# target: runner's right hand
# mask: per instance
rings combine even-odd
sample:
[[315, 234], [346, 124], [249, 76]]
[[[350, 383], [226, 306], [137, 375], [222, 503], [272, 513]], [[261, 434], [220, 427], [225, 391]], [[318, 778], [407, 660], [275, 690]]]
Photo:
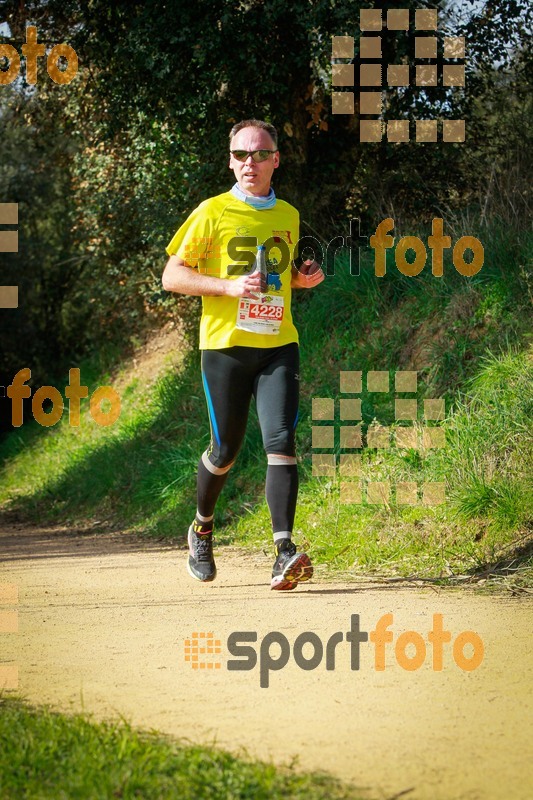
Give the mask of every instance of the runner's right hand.
[[227, 296], [236, 297], [246, 297], [255, 299], [258, 295], [267, 291], [266, 277], [257, 271], [251, 274], [241, 276], [235, 279], [226, 279], [226, 292]]

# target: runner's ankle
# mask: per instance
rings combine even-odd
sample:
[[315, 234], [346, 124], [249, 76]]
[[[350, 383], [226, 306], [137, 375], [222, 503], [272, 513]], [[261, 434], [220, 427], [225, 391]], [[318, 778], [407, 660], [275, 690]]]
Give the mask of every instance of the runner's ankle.
[[212, 533], [213, 527], [213, 517], [208, 521], [202, 520], [197, 513], [193, 523], [193, 531], [198, 534], [205, 534]]

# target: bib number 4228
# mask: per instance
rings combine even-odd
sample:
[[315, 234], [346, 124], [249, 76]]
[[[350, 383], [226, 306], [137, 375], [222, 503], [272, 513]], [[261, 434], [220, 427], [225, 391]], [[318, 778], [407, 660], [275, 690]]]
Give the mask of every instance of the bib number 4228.
[[249, 313], [250, 317], [269, 319], [281, 319], [283, 316], [283, 306], [274, 306], [266, 304], [256, 303], [250, 303]]

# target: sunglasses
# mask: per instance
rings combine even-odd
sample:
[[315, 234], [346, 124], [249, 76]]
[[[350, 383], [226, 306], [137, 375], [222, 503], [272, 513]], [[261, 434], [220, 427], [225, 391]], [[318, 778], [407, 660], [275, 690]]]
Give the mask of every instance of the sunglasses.
[[262, 162], [268, 159], [270, 154], [277, 152], [276, 150], [261, 149], [261, 150], [252, 151], [238, 150], [230, 150], [230, 152], [237, 161], [244, 162], [247, 160], [248, 156], [252, 157], [253, 161], [257, 163]]

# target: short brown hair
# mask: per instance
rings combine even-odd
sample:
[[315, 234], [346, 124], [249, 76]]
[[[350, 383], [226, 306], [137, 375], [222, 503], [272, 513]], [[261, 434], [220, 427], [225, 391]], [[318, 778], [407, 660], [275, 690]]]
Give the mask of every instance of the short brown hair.
[[278, 147], [278, 136], [276, 128], [271, 124], [261, 120], [253, 119], [248, 119], [236, 123], [232, 128], [229, 135], [230, 145], [234, 136], [242, 129], [248, 127], [254, 127], [263, 129], [270, 135], [276, 148]]

